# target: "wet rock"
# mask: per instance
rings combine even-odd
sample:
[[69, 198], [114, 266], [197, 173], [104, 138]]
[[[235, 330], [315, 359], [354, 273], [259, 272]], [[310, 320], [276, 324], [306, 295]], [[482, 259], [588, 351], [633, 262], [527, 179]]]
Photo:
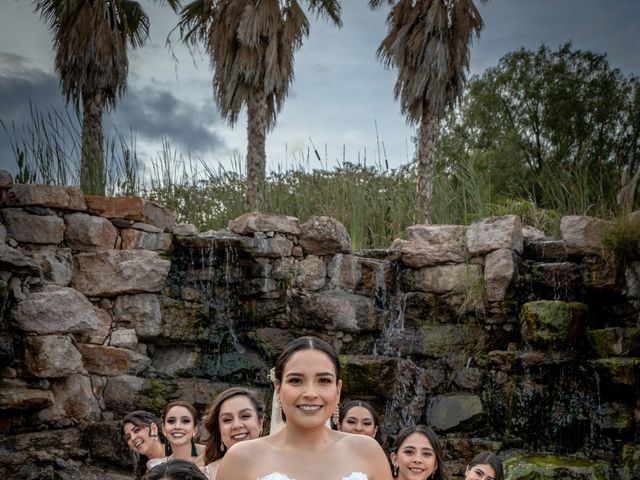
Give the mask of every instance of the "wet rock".
[[44, 378], [49, 378], [64, 377], [78, 373], [84, 373], [81, 355], [69, 336], [48, 335], [46, 336], [33, 336], [25, 337], [24, 341], [25, 355], [25, 367], [28, 372], [37, 377]]
[[501, 301], [505, 299], [508, 289], [517, 276], [518, 266], [518, 258], [513, 250], [503, 248], [493, 251], [486, 256], [484, 272], [485, 288], [486, 297], [488, 301]]
[[75, 250], [82, 251], [98, 251], [107, 250], [115, 248], [116, 240], [118, 232], [111, 222], [103, 218], [83, 213], [72, 213], [64, 216], [65, 228], [65, 239], [67, 246]]
[[640, 377], [640, 358], [632, 357], [610, 357], [606, 358], [588, 361], [588, 363], [598, 374], [602, 382], [608, 384], [621, 386], [636, 386]]
[[37, 206], [65, 210], [85, 211], [87, 207], [84, 200], [84, 195], [78, 187], [68, 186], [25, 184], [15, 184], [6, 193], [5, 205], [10, 206]]
[[463, 292], [472, 284], [482, 281], [483, 277], [482, 266], [471, 264], [457, 264], [453, 265], [444, 265], [432, 267], [426, 267], [416, 270], [405, 271], [402, 275], [403, 289], [406, 291], [421, 291], [442, 294], [454, 292]]
[[582, 261], [582, 280], [585, 286], [596, 290], [611, 291], [615, 291], [617, 284], [617, 270], [606, 260], [596, 256], [585, 256]]
[[239, 241], [237, 243], [239, 249], [253, 256], [260, 257], [279, 258], [291, 256], [293, 247], [293, 241], [281, 236], [277, 236], [272, 238], [267, 238], [239, 237]]
[[437, 431], [445, 431], [453, 429], [465, 429], [475, 425], [482, 417], [484, 413], [481, 400], [477, 395], [465, 394], [454, 394], [450, 395], [440, 395], [431, 399], [427, 411], [427, 421], [429, 425]]
[[175, 224], [175, 217], [174, 213], [162, 206], [154, 202], [137, 197], [109, 197], [86, 195], [85, 200], [90, 213], [96, 214], [109, 219], [124, 219], [133, 220], [153, 225], [165, 231], [171, 229]]
[[476, 391], [481, 388], [484, 376], [482, 369], [476, 368], [471, 367], [469, 368], [464, 368], [458, 372], [454, 380], [454, 382], [459, 388], [471, 391]]
[[302, 232], [299, 241], [300, 246], [302, 246], [305, 255], [313, 254], [319, 256], [340, 253], [351, 253], [352, 250], [350, 238], [343, 224], [333, 218], [325, 216], [314, 216], [305, 223], [301, 225]]
[[505, 478], [512, 480], [524, 480], [528, 479], [547, 480], [612, 480], [616, 478], [615, 469], [607, 462], [590, 460], [580, 457], [566, 457], [550, 455], [542, 456], [529, 456], [523, 455], [509, 458], [504, 461]]
[[604, 329], [590, 330], [587, 333], [587, 338], [592, 348], [598, 357], [603, 358], [615, 356], [633, 356], [637, 353], [640, 353], [640, 330], [636, 327], [627, 328], [619, 327], [613, 327]]
[[186, 341], [208, 340], [207, 333], [205, 329], [206, 310], [203, 304], [171, 299], [168, 297], [161, 297], [161, 322], [159, 336], [175, 341], [177, 340]]
[[630, 406], [620, 402], [602, 402], [594, 413], [594, 424], [604, 431], [612, 431], [614, 435], [619, 435], [626, 431], [632, 429], [634, 423], [633, 414], [633, 410]]
[[198, 367], [201, 361], [201, 355], [189, 347], [157, 347], [152, 358], [152, 364], [156, 371], [164, 378], [185, 376], [194, 374], [194, 370]]
[[622, 448], [623, 473], [626, 477], [622, 477], [623, 480], [630, 480], [640, 478], [640, 445], [625, 444]]
[[243, 214], [243, 215], [233, 220], [229, 221], [228, 226], [230, 230], [240, 235], [248, 235], [257, 232], [277, 232], [299, 236], [302, 232], [298, 219], [294, 217], [275, 214], [266, 214], [253, 212]]
[[566, 216], [561, 219], [560, 231], [562, 239], [564, 242], [569, 255], [583, 256], [588, 254], [601, 255], [604, 247], [602, 240], [603, 234], [609, 222], [597, 218], [586, 216]]
[[39, 420], [44, 423], [62, 421], [64, 425], [70, 422], [76, 423], [81, 420], [90, 421], [97, 421], [100, 417], [100, 408], [94, 395], [90, 378], [83, 375], [72, 375], [59, 380], [53, 380], [51, 384], [51, 388], [54, 398], [53, 404], [39, 413]]
[[29, 213], [21, 209], [11, 208], [2, 209], [2, 214], [8, 235], [19, 242], [41, 244], [60, 244], [64, 239], [64, 232], [65, 228], [64, 221], [56, 215], [39, 215]]
[[501, 248], [511, 249], [519, 253], [523, 252], [523, 242], [522, 229], [520, 217], [513, 215], [489, 217], [479, 220], [470, 225], [466, 232], [466, 245], [471, 255], [482, 255]]
[[567, 259], [567, 252], [564, 241], [553, 239], [543, 239], [541, 240], [535, 240], [525, 243], [524, 254], [527, 258], [540, 261], [561, 261]]
[[549, 291], [550, 297], [560, 299], [570, 297], [574, 291], [582, 286], [582, 282], [581, 273], [578, 265], [572, 262], [556, 262], [552, 263], [533, 263], [530, 267], [530, 273], [527, 279], [535, 290]]
[[84, 344], [78, 344], [78, 349], [82, 355], [83, 362], [86, 370], [93, 374], [108, 376], [114, 376], [126, 374], [138, 374], [145, 370], [150, 364], [151, 360], [147, 357], [131, 350], [108, 346]]
[[249, 332], [248, 335], [256, 346], [257, 350], [261, 352], [269, 359], [273, 361], [275, 360], [280, 352], [288, 343], [296, 338], [294, 334], [290, 330], [286, 330], [270, 327], [263, 328], [258, 328], [253, 332]]
[[529, 302], [522, 307], [521, 314], [521, 333], [524, 341], [529, 345], [546, 349], [561, 348], [566, 348], [574, 346], [579, 338], [586, 320], [587, 306], [578, 302], [544, 301]]
[[340, 291], [314, 293], [297, 299], [291, 310], [293, 325], [321, 326], [328, 330], [339, 330], [347, 332], [356, 332], [376, 329], [377, 324], [376, 309], [371, 299], [358, 295]]
[[371, 395], [388, 396], [391, 394], [390, 390], [393, 384], [396, 372], [397, 362], [396, 358], [381, 356], [355, 355], [341, 355], [340, 359], [342, 370], [341, 378], [343, 383], [343, 390], [351, 395]]
[[354, 292], [363, 295], [372, 296], [380, 307], [386, 307], [392, 294], [396, 289], [396, 272], [395, 265], [387, 260], [366, 258], [354, 255], [337, 254], [328, 262], [327, 273], [329, 277], [329, 288], [337, 288]]
[[24, 245], [18, 249], [25, 255], [33, 259], [39, 264], [43, 279], [62, 287], [68, 286], [71, 280], [73, 262], [71, 249], [67, 248], [59, 248], [52, 245]]
[[124, 251], [111, 250], [103, 252], [83, 253], [74, 256], [74, 266], [71, 286], [87, 296], [112, 296], [123, 294], [158, 292], [162, 290], [170, 267], [170, 261], [163, 259], [156, 253], [143, 250], [122, 250]]

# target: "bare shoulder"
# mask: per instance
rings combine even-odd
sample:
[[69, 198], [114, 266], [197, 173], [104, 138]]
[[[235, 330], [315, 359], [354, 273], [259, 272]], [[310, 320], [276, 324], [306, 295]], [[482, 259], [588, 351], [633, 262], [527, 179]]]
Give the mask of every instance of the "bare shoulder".
[[368, 475], [368, 480], [391, 480], [392, 476], [387, 458], [382, 448], [376, 440], [366, 435], [361, 435], [345, 434], [346, 436], [343, 440], [343, 444], [349, 451], [352, 456], [364, 459], [365, 463], [369, 468]]
[[266, 446], [263, 438], [245, 441], [236, 444], [231, 447], [222, 459], [218, 468], [217, 476], [217, 480], [232, 480], [255, 479], [256, 477], [251, 470], [252, 466], [256, 465], [255, 459], [260, 458], [263, 454]]

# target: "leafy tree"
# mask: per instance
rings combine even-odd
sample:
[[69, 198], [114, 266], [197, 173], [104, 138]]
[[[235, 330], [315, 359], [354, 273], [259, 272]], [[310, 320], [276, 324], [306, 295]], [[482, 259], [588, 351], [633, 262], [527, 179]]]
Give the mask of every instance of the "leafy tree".
[[[214, 77], [213, 85], [216, 102], [223, 116], [232, 126], [236, 123], [241, 109], [246, 106], [248, 115], [245, 207], [247, 211], [262, 209], [263, 205], [266, 160], [265, 145], [267, 131], [275, 125], [277, 115], [283, 104], [293, 77], [294, 52], [309, 33], [309, 22], [299, 3], [294, 0], [194, 0], [183, 8], [179, 25], [182, 39], [193, 46], [201, 40], [210, 57]], [[310, 11], [325, 16], [337, 25], [341, 26], [339, 2], [334, 0], [307, 0]]]
[[553, 51], [543, 45], [536, 51], [522, 49], [505, 55], [497, 65], [471, 80], [460, 107], [448, 117], [441, 130], [438, 156], [439, 170], [444, 171], [456, 163], [470, 161], [490, 178], [493, 199], [516, 197], [525, 198], [542, 207], [558, 209], [564, 213], [610, 214], [616, 208], [615, 199], [622, 178], [631, 177], [640, 166], [640, 90], [637, 78], [624, 76], [618, 69], [611, 69], [604, 55], [573, 49], [571, 44], [566, 44]]
[[[394, 4], [387, 20], [390, 30], [378, 49], [378, 56], [386, 65], [397, 68], [398, 76], [395, 87], [395, 97], [400, 100], [402, 112], [407, 116], [408, 122], [419, 124], [417, 159], [417, 186], [416, 223], [431, 222], [431, 203], [433, 195], [433, 181], [435, 158], [435, 143], [438, 126], [443, 116], [456, 102], [462, 94], [466, 79], [465, 73], [469, 65], [469, 48], [472, 37], [478, 34], [483, 26], [482, 19], [472, 0], [399, 0], [388, 2]], [[383, 0], [370, 0], [369, 4], [373, 8], [379, 7]]]
[[[82, 153], [80, 165], [80, 185], [83, 192], [91, 194], [105, 194], [105, 173], [103, 148], [102, 115], [104, 109], [114, 108], [119, 98], [125, 93], [128, 70], [127, 43], [134, 48], [142, 46], [148, 38], [150, 20], [138, 2], [126, 0], [34, 0], [35, 7], [52, 31], [56, 53], [55, 68], [60, 78], [61, 89], [68, 102], [72, 102], [78, 113], [82, 104]], [[173, 10], [177, 10], [180, 0], [166, 0]]]

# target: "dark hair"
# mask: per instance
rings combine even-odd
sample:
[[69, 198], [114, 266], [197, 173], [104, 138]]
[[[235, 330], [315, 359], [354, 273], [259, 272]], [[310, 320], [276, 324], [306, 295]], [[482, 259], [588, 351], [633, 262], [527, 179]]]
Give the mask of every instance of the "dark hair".
[[285, 366], [293, 355], [297, 352], [303, 350], [319, 350], [327, 355], [334, 365], [336, 372], [336, 383], [340, 379], [341, 367], [338, 357], [333, 348], [326, 342], [314, 336], [303, 336], [288, 343], [281, 352], [276, 360], [274, 368], [275, 380], [277, 383], [281, 383]]
[[[147, 427], [151, 432], [151, 425], [155, 424], [158, 429], [158, 438], [164, 446], [166, 456], [168, 443], [162, 432], [162, 421], [148, 411], [136, 410], [126, 415], [122, 420], [122, 429], [124, 434], [124, 428], [126, 424], [132, 424], [139, 427]], [[147, 462], [149, 459], [144, 455], [140, 455], [134, 452], [134, 471], [135, 479], [140, 480], [147, 470]]]
[[[196, 436], [198, 435], [197, 431], [198, 427], [198, 415], [197, 411], [194, 406], [190, 403], [182, 400], [177, 400], [167, 404], [164, 408], [162, 412], [162, 416], [163, 424], [166, 419], [168, 413], [171, 408], [178, 406], [186, 408], [192, 416], [194, 422], [194, 426], [196, 430]], [[170, 441], [166, 443], [169, 445], [169, 451], [171, 448]], [[195, 439], [192, 439], [192, 445], [194, 445]], [[196, 456], [193, 452], [191, 456]]]
[[[306, 350], [319, 350], [327, 355], [334, 365], [336, 373], [336, 383], [339, 381], [341, 372], [341, 365], [335, 350], [326, 342], [314, 336], [302, 336], [288, 343], [283, 349], [276, 360], [274, 368], [274, 376], [273, 381], [278, 384], [282, 383], [284, 368], [292, 356], [299, 351]], [[286, 415], [282, 411], [282, 419], [286, 422]]]
[[494, 469], [495, 473], [495, 480], [503, 480], [504, 476], [503, 467], [501, 459], [496, 455], [491, 452], [487, 451], [483, 451], [474, 456], [470, 463], [468, 464], [468, 468], [471, 468], [477, 465], [486, 464], [490, 465]]
[[353, 400], [346, 401], [340, 406], [339, 417], [340, 428], [342, 423], [350, 410], [355, 407], [360, 407], [364, 408], [371, 414], [374, 424], [377, 429], [374, 438], [381, 444], [380, 433], [380, 424], [379, 417], [377, 413], [370, 403], [366, 401], [351, 399]]
[[414, 433], [419, 433], [423, 435], [428, 439], [432, 446], [437, 460], [437, 468], [432, 477], [432, 480], [448, 480], [448, 475], [444, 465], [444, 454], [441, 442], [436, 434], [428, 427], [424, 425], [416, 425], [403, 428], [397, 435], [394, 441], [391, 451], [397, 455], [399, 449], [408, 437]]
[[209, 434], [209, 437], [206, 443], [205, 456], [205, 465], [222, 458], [226, 454], [227, 448], [222, 442], [219, 424], [220, 409], [225, 401], [236, 396], [246, 396], [252, 403], [258, 418], [261, 422], [265, 415], [265, 408], [264, 404], [254, 391], [241, 387], [232, 387], [225, 390], [218, 395], [213, 403], [208, 409], [204, 418], [204, 426]]
[[165, 463], [156, 466], [149, 471], [143, 478], [143, 480], [208, 480], [204, 473], [191, 461], [183, 460], [170, 460]]

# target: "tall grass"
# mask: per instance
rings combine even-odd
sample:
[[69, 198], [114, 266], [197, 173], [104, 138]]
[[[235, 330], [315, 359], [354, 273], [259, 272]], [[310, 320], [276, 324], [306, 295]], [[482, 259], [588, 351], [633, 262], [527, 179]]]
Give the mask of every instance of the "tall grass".
[[[357, 158], [352, 163], [343, 158], [336, 168], [310, 169], [307, 157], [299, 153], [292, 168], [278, 167], [268, 175], [265, 191], [265, 211], [295, 216], [303, 222], [315, 215], [328, 215], [344, 223], [355, 249], [386, 248], [412, 224], [415, 199], [415, 169], [412, 163], [396, 169], [388, 169], [386, 155], [371, 167]], [[615, 181], [603, 174], [567, 168], [549, 169], [535, 191], [522, 198], [509, 196], [508, 192], [495, 192], [492, 171], [478, 167], [468, 155], [460, 155], [459, 162], [439, 168], [434, 179], [432, 207], [434, 224], [467, 224], [487, 215], [519, 214], [525, 222], [553, 235], [558, 233], [560, 216], [564, 214], [587, 214], [610, 218], [616, 214]], [[231, 219], [243, 214], [244, 159], [233, 157], [231, 168], [224, 168], [222, 164], [212, 165], [189, 154], [183, 155], [166, 140], [155, 157], [145, 162], [138, 158], [134, 133], [127, 138], [117, 132], [105, 140], [105, 157], [107, 176], [106, 192], [110, 195], [137, 195], [159, 202], [175, 212], [178, 223], [193, 223], [201, 231], [224, 228]], [[77, 184], [81, 134], [78, 119], [55, 111], [40, 112], [31, 108], [32, 123], [21, 127], [2, 125], [11, 142], [16, 162], [15, 180], [21, 183]]]

